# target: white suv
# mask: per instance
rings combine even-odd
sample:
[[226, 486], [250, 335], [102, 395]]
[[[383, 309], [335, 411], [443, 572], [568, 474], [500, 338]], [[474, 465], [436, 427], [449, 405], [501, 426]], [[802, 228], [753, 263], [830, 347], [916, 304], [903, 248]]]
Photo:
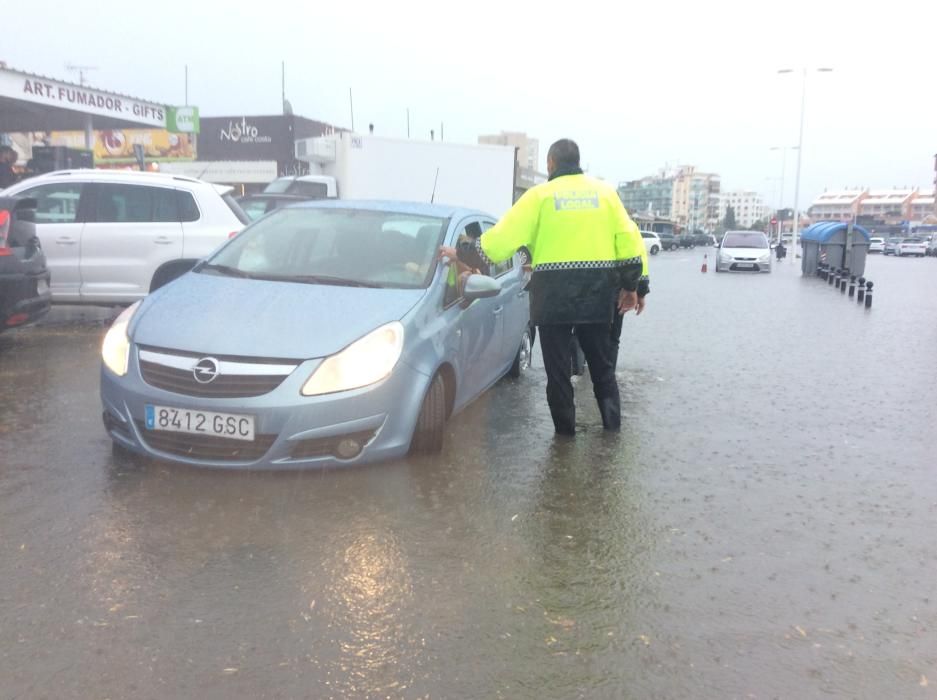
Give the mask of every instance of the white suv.
[[641, 230], [641, 235], [645, 245], [646, 251], [651, 255], [657, 255], [662, 248], [661, 240], [657, 234], [649, 231]]
[[208, 255], [249, 221], [231, 195], [231, 189], [187, 177], [156, 173], [91, 169], [52, 172], [22, 181], [3, 191], [4, 196], [28, 196], [39, 201], [35, 217], [37, 232], [48, 261], [53, 302], [96, 304], [131, 303], [189, 270], [200, 259]]

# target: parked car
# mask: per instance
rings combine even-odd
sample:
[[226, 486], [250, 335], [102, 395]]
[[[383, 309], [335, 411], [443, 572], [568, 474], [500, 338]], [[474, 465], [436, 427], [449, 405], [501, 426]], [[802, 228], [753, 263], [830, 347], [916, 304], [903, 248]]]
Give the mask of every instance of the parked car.
[[25, 198], [0, 197], [0, 331], [32, 322], [44, 315], [50, 309], [51, 297], [49, 285], [50, 277], [45, 256], [35, 229], [34, 219], [36, 200]]
[[495, 219], [478, 212], [439, 205], [334, 201], [311, 202], [277, 210], [257, 221], [184, 276], [122, 312], [107, 333], [102, 348], [101, 392], [105, 425], [116, 446], [139, 454], [196, 465], [254, 468], [286, 468], [357, 463], [441, 450], [446, 422], [506, 374], [519, 375], [530, 363], [529, 307], [523, 266], [511, 260], [490, 267], [488, 275], [460, 275], [454, 267], [438, 262], [439, 245], [454, 245], [462, 234], [477, 235]]
[[676, 237], [671, 232], [656, 232], [661, 244], [662, 250], [669, 251], [676, 250], [680, 245]]
[[771, 250], [767, 237], [763, 232], [753, 231], [729, 231], [724, 234], [717, 253], [715, 271], [720, 272], [736, 271], [771, 272]]
[[883, 253], [885, 246], [885, 239], [881, 237], [871, 237], [870, 239], [868, 253]]
[[677, 242], [679, 247], [687, 249], [691, 249], [696, 247], [697, 243], [697, 238], [695, 235], [687, 234], [683, 234], [676, 237]]
[[901, 242], [901, 238], [897, 237], [889, 237], [885, 242], [883, 250], [883, 255], [895, 254], [897, 249], [897, 245]]
[[716, 247], [718, 246], [718, 241], [714, 235], [703, 233], [692, 234], [697, 246]]
[[906, 256], [911, 256], [924, 257], [926, 254], [926, 243], [920, 238], [913, 237], [901, 239], [895, 247], [895, 255], [899, 257]]
[[29, 197], [37, 200], [36, 225], [51, 274], [52, 302], [117, 304], [133, 302], [184, 273], [242, 228], [249, 220], [231, 196], [231, 188], [168, 174], [91, 169], [54, 172], [21, 181], [1, 194]]
[[260, 193], [262, 194], [247, 195], [236, 198], [238, 204], [252, 222], [265, 214], [278, 208], [309, 200], [309, 198], [297, 195]]
[[642, 230], [641, 233], [647, 252], [651, 255], [657, 255], [663, 247], [660, 239], [657, 233], [649, 231]]

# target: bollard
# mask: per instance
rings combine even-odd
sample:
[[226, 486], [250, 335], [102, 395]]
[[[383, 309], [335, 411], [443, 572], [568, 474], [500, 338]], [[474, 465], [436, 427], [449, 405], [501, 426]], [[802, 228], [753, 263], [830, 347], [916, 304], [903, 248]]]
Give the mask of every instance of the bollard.
[[855, 296], [857, 276], [851, 274], [848, 295], [850, 299]]
[[824, 282], [827, 278], [828, 272], [828, 265], [825, 263], [821, 263], [818, 271], [818, 275]]
[[820, 261], [817, 266], [816, 272], [816, 276], [821, 279], [823, 278], [823, 272], [824, 264]]
[[847, 284], [849, 276], [849, 269], [844, 269], [841, 279], [840, 286], [840, 290], [842, 294], [846, 293]]
[[865, 305], [866, 310], [872, 307], [872, 295], [873, 281], [867, 281], [866, 286]]
[[828, 280], [828, 285], [834, 285], [837, 279], [839, 273], [838, 269], [831, 270]]
[[865, 294], [865, 289], [866, 281], [864, 277], [860, 277], [858, 281], [859, 281], [859, 286], [857, 298], [857, 302], [861, 304], [864, 302]]

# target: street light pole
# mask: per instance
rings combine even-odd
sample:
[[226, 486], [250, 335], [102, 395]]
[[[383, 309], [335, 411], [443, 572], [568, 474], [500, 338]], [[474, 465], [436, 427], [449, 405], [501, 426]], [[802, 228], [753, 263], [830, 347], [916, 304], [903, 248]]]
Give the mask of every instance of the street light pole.
[[[797, 147], [798, 152], [795, 181], [795, 186], [793, 210], [792, 241], [792, 247], [794, 251], [792, 258], [792, 263], [796, 255], [796, 250], [799, 230], [799, 193], [803, 147], [803, 139], [805, 115], [805, 106], [807, 75], [808, 71], [805, 66], [802, 70], [802, 83], [800, 116], [798, 146]], [[791, 69], [783, 69], [778, 71], [779, 74], [785, 74], [795, 72]], [[832, 72], [832, 68], [816, 68], [817, 72]]]

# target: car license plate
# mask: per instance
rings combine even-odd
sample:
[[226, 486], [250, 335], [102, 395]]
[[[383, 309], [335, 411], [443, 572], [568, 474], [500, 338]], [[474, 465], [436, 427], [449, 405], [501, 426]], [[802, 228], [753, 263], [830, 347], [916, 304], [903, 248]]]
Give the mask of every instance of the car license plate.
[[148, 430], [164, 431], [213, 436], [246, 441], [254, 441], [255, 421], [253, 416], [190, 410], [163, 406], [145, 405], [145, 425]]
[[746, 268], [750, 269], [754, 267], [754, 263], [739, 262], [737, 264], [736, 262], [736, 267], [741, 268]]

